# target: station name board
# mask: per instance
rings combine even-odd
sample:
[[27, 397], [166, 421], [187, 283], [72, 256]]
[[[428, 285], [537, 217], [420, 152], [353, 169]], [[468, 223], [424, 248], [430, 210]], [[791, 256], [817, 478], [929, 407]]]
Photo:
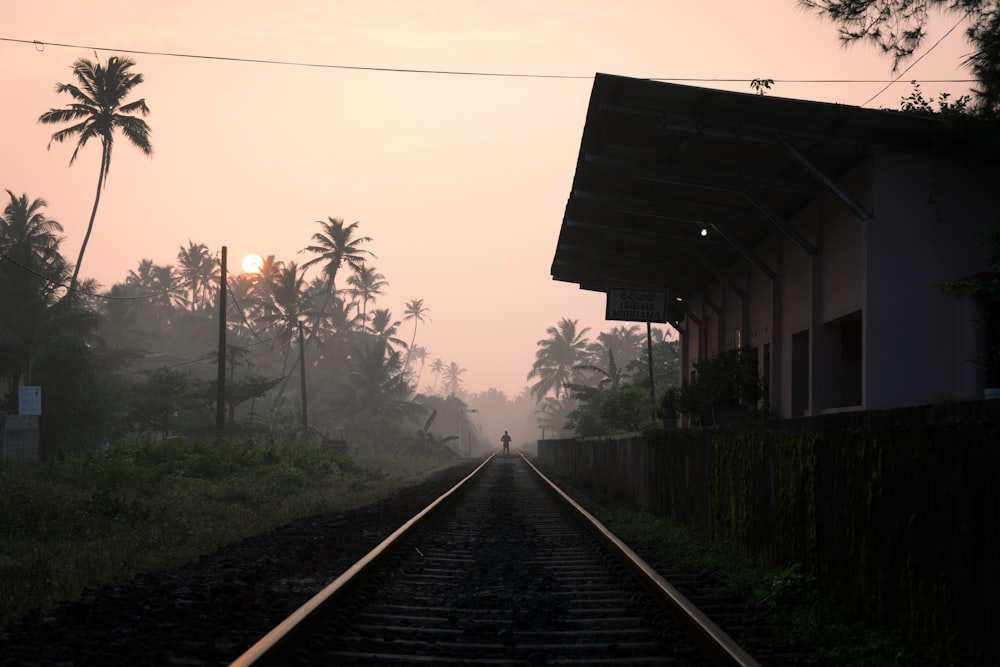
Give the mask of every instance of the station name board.
[[606, 293], [607, 297], [606, 306], [606, 320], [616, 320], [640, 322], [650, 322], [667, 323], [666, 301], [666, 292], [658, 291], [608, 288]]

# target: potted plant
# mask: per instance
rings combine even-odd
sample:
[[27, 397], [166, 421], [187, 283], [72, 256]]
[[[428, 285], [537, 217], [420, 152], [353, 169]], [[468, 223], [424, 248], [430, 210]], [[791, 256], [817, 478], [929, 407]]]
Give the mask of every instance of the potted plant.
[[670, 387], [664, 393], [660, 401], [657, 412], [658, 417], [662, 420], [665, 429], [671, 429], [676, 428], [679, 412], [679, 393], [676, 387]]
[[695, 362], [695, 377], [687, 389], [687, 394], [682, 401], [687, 407], [681, 410], [696, 416], [702, 425], [714, 424], [718, 425], [745, 421], [755, 413], [764, 389], [757, 364], [756, 355], [744, 349], [731, 349], [712, 358]]

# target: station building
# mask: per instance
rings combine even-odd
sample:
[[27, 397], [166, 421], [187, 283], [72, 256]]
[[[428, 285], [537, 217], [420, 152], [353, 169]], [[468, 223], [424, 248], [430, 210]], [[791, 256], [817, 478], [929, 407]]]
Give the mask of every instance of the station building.
[[995, 149], [976, 137], [975, 126], [913, 114], [710, 89], [601, 74], [595, 77], [576, 168], [551, 269], [553, 279], [575, 283], [586, 290], [640, 289], [666, 292], [669, 320], [681, 335], [681, 381], [690, 378], [696, 361], [736, 347], [756, 353], [770, 405], [779, 418], [924, 405], [946, 399], [982, 398], [987, 378], [982, 362], [987, 346], [983, 306], [975, 298], [948, 296], [940, 284], [986, 273], [985, 227], [1000, 221], [1000, 183]]

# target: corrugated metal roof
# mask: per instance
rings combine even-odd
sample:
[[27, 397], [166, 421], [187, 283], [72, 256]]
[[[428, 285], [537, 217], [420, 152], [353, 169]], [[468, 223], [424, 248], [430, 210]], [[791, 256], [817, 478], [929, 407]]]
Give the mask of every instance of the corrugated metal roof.
[[571, 192], [566, 207], [551, 272], [554, 279], [579, 284], [582, 289], [605, 291], [611, 286], [666, 290], [672, 299], [688, 300], [740, 258], [746, 258], [767, 274], [775, 272], [751, 250], [773, 231], [787, 234], [806, 252], [816, 252], [808, 240], [799, 236], [786, 222], [824, 190], [834, 193], [863, 220], [870, 215], [864, 204], [835, 185], [837, 179], [877, 150], [967, 155], [972, 149], [937, 118], [833, 104], [723, 91], [602, 74], [595, 78]]

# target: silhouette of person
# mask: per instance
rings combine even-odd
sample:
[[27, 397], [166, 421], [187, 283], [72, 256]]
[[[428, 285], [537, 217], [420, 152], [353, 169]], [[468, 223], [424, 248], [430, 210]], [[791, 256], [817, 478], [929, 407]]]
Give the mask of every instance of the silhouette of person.
[[509, 446], [511, 441], [511, 437], [506, 430], [501, 438], [502, 446], [502, 454], [505, 456], [509, 454]]

